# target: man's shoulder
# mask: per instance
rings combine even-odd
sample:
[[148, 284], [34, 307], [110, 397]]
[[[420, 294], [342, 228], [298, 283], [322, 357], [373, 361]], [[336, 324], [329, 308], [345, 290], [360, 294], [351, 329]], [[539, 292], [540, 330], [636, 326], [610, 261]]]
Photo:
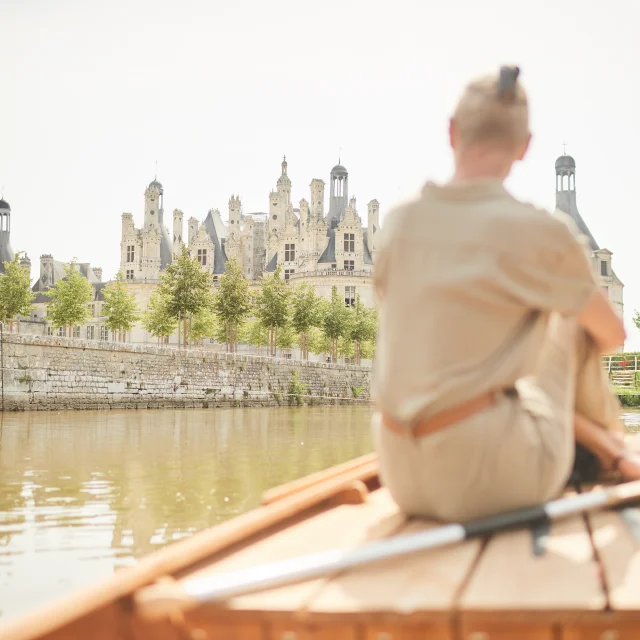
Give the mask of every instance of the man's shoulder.
[[510, 213], [506, 212], [501, 222], [508, 227], [517, 227], [526, 231], [536, 238], [548, 238], [551, 243], [555, 239], [559, 242], [566, 242], [569, 235], [578, 238], [580, 234], [576, 225], [572, 218], [561, 210], [550, 210], [527, 201], [523, 201], [508, 195]]

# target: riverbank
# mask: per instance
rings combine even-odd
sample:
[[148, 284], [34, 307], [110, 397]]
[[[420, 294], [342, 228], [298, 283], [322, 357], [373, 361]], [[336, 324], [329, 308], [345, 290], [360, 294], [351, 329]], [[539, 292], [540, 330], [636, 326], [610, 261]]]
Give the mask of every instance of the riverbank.
[[369, 398], [370, 367], [298, 361], [278, 358], [220, 353], [198, 350], [87, 341], [55, 337], [12, 334], [5, 336], [2, 346], [2, 407], [5, 411], [186, 408], [199, 408], [334, 404], [366, 404]]

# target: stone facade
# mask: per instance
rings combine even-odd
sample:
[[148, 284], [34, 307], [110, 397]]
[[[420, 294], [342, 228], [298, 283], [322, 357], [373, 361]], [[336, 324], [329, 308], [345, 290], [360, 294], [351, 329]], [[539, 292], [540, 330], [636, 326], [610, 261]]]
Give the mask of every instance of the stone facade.
[[[368, 203], [366, 227], [358, 213], [355, 197], [348, 198], [348, 171], [340, 163], [331, 170], [329, 180], [329, 210], [325, 211], [325, 182], [317, 178], [310, 182], [310, 202], [303, 198], [295, 209], [291, 200], [292, 184], [288, 174], [288, 164], [284, 158], [275, 190], [270, 192], [268, 212], [244, 213], [239, 195], [232, 195], [228, 202], [228, 222], [223, 222], [219, 209], [211, 209], [201, 223], [195, 216], [188, 219], [186, 238], [184, 234], [184, 213], [176, 208], [173, 213], [173, 238], [169, 238], [168, 230], [164, 223], [164, 188], [157, 180], [152, 181], [145, 191], [144, 221], [142, 227], [136, 227], [132, 213], [123, 213], [120, 255], [120, 269], [135, 295], [141, 309], [145, 309], [152, 291], [160, 281], [162, 271], [186, 245], [191, 256], [198, 259], [204, 270], [211, 274], [213, 287], [224, 272], [227, 259], [235, 258], [241, 266], [245, 277], [255, 286], [261, 277], [281, 264], [283, 277], [295, 284], [310, 283], [318, 294], [329, 299], [334, 283], [348, 305], [360, 294], [363, 304], [372, 307], [374, 303], [372, 278], [377, 236], [380, 228], [379, 217], [380, 205], [376, 199]], [[128, 338], [132, 343], [147, 343], [152, 341], [139, 323]], [[171, 342], [177, 341], [177, 336], [172, 336]]]
[[310, 403], [368, 403], [371, 370], [367, 367], [313, 362], [300, 362], [246, 355], [221, 354], [195, 350], [180, 350], [142, 345], [107, 344], [62, 338], [5, 334], [2, 358], [4, 362], [3, 399], [5, 410], [37, 410], [154, 408], [248, 406], [268, 406], [297, 403], [297, 397], [288, 395], [295, 371], [307, 388], [300, 400]]

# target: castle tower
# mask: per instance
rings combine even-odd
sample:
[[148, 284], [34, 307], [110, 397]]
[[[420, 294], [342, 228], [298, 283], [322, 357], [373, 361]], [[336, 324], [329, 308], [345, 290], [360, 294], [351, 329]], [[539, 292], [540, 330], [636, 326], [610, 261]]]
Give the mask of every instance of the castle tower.
[[311, 217], [318, 221], [324, 220], [324, 188], [325, 184], [323, 180], [319, 179], [313, 179], [310, 184], [311, 204], [310, 208], [311, 212]]
[[183, 213], [180, 209], [175, 209], [173, 213], [173, 251], [174, 255], [178, 255], [181, 251], [182, 238], [183, 230]]
[[42, 286], [42, 290], [46, 290], [47, 287], [54, 285], [54, 271], [53, 256], [50, 254], [44, 254], [40, 256], [40, 275], [39, 279]]
[[188, 221], [188, 244], [191, 245], [197, 235], [199, 226], [198, 219], [192, 216]]
[[287, 173], [287, 169], [288, 165], [286, 161], [286, 156], [284, 156], [281, 165], [281, 175], [277, 182], [277, 192], [282, 195], [282, 200], [286, 206], [291, 203], [291, 181]]
[[368, 214], [367, 237], [367, 247], [372, 258], [375, 262], [375, 258], [377, 250], [377, 241], [376, 237], [380, 227], [379, 222], [379, 202], [375, 199], [368, 202]]
[[239, 195], [233, 196], [233, 194], [229, 200], [229, 233], [235, 235], [239, 235], [240, 231], [241, 213], [241, 203]]
[[228, 258], [234, 258], [242, 265], [243, 263], [241, 249], [241, 202], [239, 196], [232, 195], [228, 202], [229, 208], [229, 226], [225, 248], [225, 252]]
[[144, 228], [149, 229], [153, 227], [159, 228], [162, 221], [163, 203], [163, 187], [155, 178], [149, 185], [145, 191], [145, 207]]
[[596, 251], [600, 248], [580, 214], [577, 207], [575, 176], [576, 172], [576, 165], [574, 157], [564, 154], [558, 157], [555, 163], [556, 181], [556, 207], [573, 218], [580, 232], [588, 238], [592, 251]]
[[328, 218], [328, 222], [331, 227], [335, 228], [338, 222], [345, 212], [348, 205], [348, 173], [345, 167], [339, 164], [332, 168], [330, 176], [330, 198]]
[[22, 257], [21, 257], [19, 262], [21, 267], [29, 274], [29, 278], [31, 279], [31, 269], [32, 265], [31, 261], [26, 252], [25, 251]]
[[592, 260], [596, 276], [601, 288], [607, 295], [609, 300], [622, 316], [624, 310], [623, 297], [623, 284], [614, 271], [612, 265], [612, 252], [604, 247], [600, 248], [594, 237], [579, 212], [577, 205], [575, 180], [576, 164], [573, 157], [564, 154], [555, 161], [556, 181], [556, 207], [571, 217], [578, 228], [579, 232], [587, 237], [590, 247]]
[[4, 263], [13, 261], [15, 254], [10, 241], [11, 217], [11, 209], [9, 203], [2, 198], [0, 198], [0, 273], [5, 273]]

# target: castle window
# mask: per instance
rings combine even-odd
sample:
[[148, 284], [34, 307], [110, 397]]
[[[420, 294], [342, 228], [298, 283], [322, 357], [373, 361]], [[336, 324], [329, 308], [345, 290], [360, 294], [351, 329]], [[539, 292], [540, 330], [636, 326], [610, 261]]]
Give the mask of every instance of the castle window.
[[354, 261], [352, 260], [345, 260], [344, 263], [344, 270], [354, 271]]
[[332, 270], [336, 270], [337, 268], [337, 264], [333, 263], [335, 264], [331, 264], [331, 268]]
[[198, 249], [197, 252], [197, 259], [199, 263], [203, 266], [206, 266], [207, 262], [207, 250], [205, 249]]
[[289, 280], [290, 276], [296, 271], [293, 269], [285, 269], [284, 272], [284, 278], [285, 280]]
[[103, 341], [108, 341], [108, 338], [109, 332], [106, 326], [101, 326], [100, 329], [100, 340]]
[[80, 326], [74, 326], [72, 329], [72, 337], [75, 338], [80, 338]]
[[355, 286], [345, 286], [345, 304], [347, 307], [351, 307], [355, 305], [356, 299]]
[[48, 336], [52, 336], [53, 334], [53, 328], [51, 326], [47, 326], [47, 334]]
[[607, 264], [607, 262], [605, 261], [601, 261], [600, 264], [601, 271], [601, 275], [605, 276], [608, 275]]
[[62, 326], [58, 328], [58, 336], [63, 337], [65, 332], [65, 327]]
[[95, 326], [91, 325], [87, 327], [87, 340], [91, 340], [95, 339]]
[[344, 252], [355, 252], [355, 234], [351, 233], [344, 233]]
[[285, 262], [295, 261], [295, 244], [285, 244]]
[[134, 278], [134, 270], [126, 270], [126, 280], [133, 280]]
[[127, 256], [126, 261], [129, 263], [134, 262], [135, 250], [135, 246], [133, 245], [128, 245], [127, 248], [126, 254]]

